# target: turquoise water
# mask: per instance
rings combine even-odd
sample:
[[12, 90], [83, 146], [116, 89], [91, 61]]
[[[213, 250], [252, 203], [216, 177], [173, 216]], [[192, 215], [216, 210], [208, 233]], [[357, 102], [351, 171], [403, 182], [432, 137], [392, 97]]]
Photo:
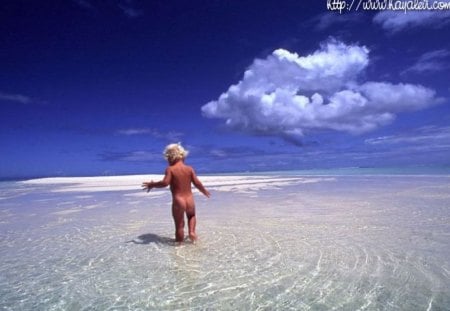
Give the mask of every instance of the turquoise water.
[[166, 189], [145, 194], [138, 189], [143, 176], [123, 183], [124, 188], [111, 191], [98, 186], [118, 181], [107, 179], [66, 183], [55, 181], [48, 183], [1, 183], [0, 191], [0, 308], [4, 310], [341, 310], [447, 310], [450, 302], [450, 177], [438, 175], [421, 176], [379, 175], [311, 176], [281, 175], [277, 174], [219, 177], [207, 176], [200, 177], [212, 194], [211, 200], [196, 194], [199, 243], [176, 246], [173, 240], [173, 226], [170, 214], [170, 194]]
[[[265, 175], [270, 174], [270, 175], [293, 176], [291, 175], [308, 176], [312, 175], [315, 176], [338, 176], [371, 175], [450, 175], [450, 167], [410, 167], [372, 168], [348, 167], [346, 168], [313, 169], [288, 170], [284, 171], [273, 171], [251, 172], [252, 175]], [[227, 175], [248, 175], [250, 172], [242, 172], [233, 174], [227, 173]]]

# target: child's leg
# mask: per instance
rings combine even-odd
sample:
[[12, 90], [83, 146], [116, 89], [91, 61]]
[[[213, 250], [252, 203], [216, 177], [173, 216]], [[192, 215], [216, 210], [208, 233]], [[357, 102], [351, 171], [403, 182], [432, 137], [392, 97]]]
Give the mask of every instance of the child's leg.
[[184, 240], [184, 210], [174, 204], [172, 207], [172, 213], [175, 225], [175, 238], [176, 242], [183, 242]]
[[197, 240], [197, 236], [195, 231], [196, 223], [196, 217], [194, 212], [194, 215], [187, 215], [188, 221], [189, 233], [189, 237], [192, 241], [196, 241]]
[[195, 204], [192, 196], [187, 200], [186, 213], [188, 220], [189, 238], [193, 241], [197, 240], [196, 229], [196, 221]]

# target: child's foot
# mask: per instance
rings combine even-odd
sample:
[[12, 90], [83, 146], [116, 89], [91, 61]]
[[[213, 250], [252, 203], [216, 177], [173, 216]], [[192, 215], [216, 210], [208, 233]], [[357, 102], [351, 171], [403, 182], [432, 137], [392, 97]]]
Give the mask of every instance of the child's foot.
[[196, 242], [198, 238], [196, 234], [194, 233], [190, 233], [189, 235], [189, 239], [194, 243]]

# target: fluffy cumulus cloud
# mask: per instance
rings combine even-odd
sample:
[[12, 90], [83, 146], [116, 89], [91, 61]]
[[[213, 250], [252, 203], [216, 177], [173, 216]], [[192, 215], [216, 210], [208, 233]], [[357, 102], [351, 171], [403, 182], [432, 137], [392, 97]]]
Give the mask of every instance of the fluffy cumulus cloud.
[[276, 50], [265, 59], [256, 59], [246, 71], [241, 81], [232, 86], [216, 100], [208, 103], [202, 107], [202, 112], [205, 117], [224, 119], [228, 127], [236, 130], [259, 135], [274, 135], [282, 137], [290, 141], [300, 143], [305, 132], [315, 130], [335, 130], [358, 134], [392, 122], [397, 113], [422, 109], [437, 102], [434, 91], [420, 85], [404, 84], [394, 84], [387, 82], [362, 81], [364, 69], [369, 65], [369, 52], [366, 47], [357, 45], [348, 45], [335, 40], [331, 40], [321, 45], [320, 49], [309, 55], [303, 56], [281, 49]]

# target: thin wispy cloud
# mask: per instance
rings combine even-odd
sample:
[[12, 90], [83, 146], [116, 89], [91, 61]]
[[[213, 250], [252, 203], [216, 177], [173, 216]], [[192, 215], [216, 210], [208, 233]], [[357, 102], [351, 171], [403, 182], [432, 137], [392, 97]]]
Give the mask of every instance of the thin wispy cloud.
[[104, 152], [99, 155], [101, 161], [117, 161], [138, 162], [143, 162], [159, 160], [163, 158], [161, 153], [158, 153], [150, 151], [131, 151], [127, 152]]
[[127, 129], [121, 129], [115, 132], [117, 133], [115, 134], [128, 136], [139, 135], [148, 135], [154, 137], [154, 138], [163, 139], [170, 141], [179, 141], [184, 135], [184, 133], [173, 131], [163, 132], [153, 128], [131, 128]]
[[320, 49], [309, 55], [303, 56], [281, 49], [275, 51], [264, 59], [256, 59], [246, 71], [241, 81], [233, 85], [216, 100], [208, 103], [202, 107], [204, 117], [224, 119], [226, 126], [237, 131], [258, 135], [277, 136], [300, 145], [306, 132], [317, 130], [329, 130], [340, 131], [356, 134], [367, 132], [392, 122], [398, 113], [423, 109], [438, 103], [434, 90], [419, 85], [362, 80], [363, 73], [369, 62], [369, 51], [365, 46], [349, 45], [333, 39], [321, 45]]
[[350, 13], [344, 14], [336, 14], [333, 12], [326, 12], [319, 15], [313, 18], [312, 18], [310, 22], [315, 24], [315, 30], [320, 31], [327, 30], [331, 28], [338, 28], [344, 25], [347, 26], [352, 25], [360, 21], [365, 17], [361, 14], [354, 14]]
[[432, 51], [422, 54], [418, 59], [413, 65], [402, 72], [402, 74], [415, 73], [429, 73], [446, 70], [450, 68], [450, 51], [443, 49]]
[[117, 131], [117, 134], [122, 135], [130, 136], [135, 135], [151, 134], [155, 131], [153, 129], [143, 128], [132, 128], [130, 129], [122, 129]]
[[232, 147], [214, 148], [210, 150], [209, 150], [208, 154], [216, 158], [232, 158], [249, 157], [260, 156], [265, 154], [265, 152], [264, 151], [253, 148], [249, 148], [248, 146], [235, 146], [237, 147]]
[[404, 12], [402, 11], [392, 11], [386, 10], [378, 13], [374, 16], [373, 21], [376, 24], [380, 25], [382, 28], [390, 33], [398, 33], [398, 32], [414, 28], [423, 27], [439, 28], [449, 23], [450, 21], [450, 11], [411, 11]]
[[134, 7], [133, 8], [133, 3], [130, 1], [126, 1], [123, 3], [118, 4], [118, 6], [122, 11], [124, 15], [130, 18], [136, 18], [141, 16], [144, 14], [143, 10], [138, 9]]
[[[144, 11], [137, 8], [133, 0], [120, 0], [118, 1], [112, 2], [108, 4], [107, 8], [111, 9], [118, 10], [125, 16], [129, 18], [136, 18], [144, 15]], [[71, 0], [75, 3], [81, 8], [86, 10], [93, 11], [102, 11], [98, 8], [101, 6], [97, 2], [88, 0]]]
[[94, 9], [94, 7], [91, 3], [90, 1], [86, 0], [71, 0], [75, 3], [80, 7], [84, 9], [90, 10]]
[[14, 94], [2, 92], [0, 92], [0, 102], [4, 101], [7, 102], [14, 102], [22, 104], [29, 104], [35, 101], [31, 98], [31, 97], [20, 94]]
[[436, 144], [443, 144], [448, 147], [450, 147], [450, 127], [426, 126], [417, 129], [409, 132], [395, 135], [391, 135], [372, 138], [365, 140], [365, 143], [371, 145], [408, 145], [415, 144], [426, 145], [427, 148]]

